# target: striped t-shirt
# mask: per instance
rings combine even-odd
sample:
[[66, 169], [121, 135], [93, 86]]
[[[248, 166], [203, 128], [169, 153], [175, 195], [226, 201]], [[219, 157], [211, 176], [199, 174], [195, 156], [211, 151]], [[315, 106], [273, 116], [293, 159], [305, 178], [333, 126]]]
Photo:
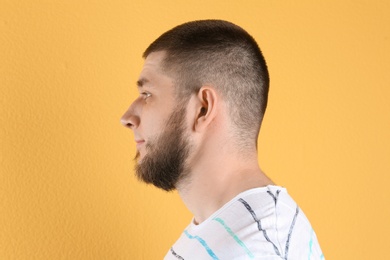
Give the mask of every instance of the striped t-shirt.
[[226, 204], [206, 220], [198, 225], [191, 223], [184, 231], [178, 240], [170, 249], [164, 259], [169, 260], [207, 260], [211, 259], [230, 260], [257, 259], [268, 260], [281, 259], [298, 260], [307, 259], [315, 260], [324, 258], [315, 233], [305, 215], [295, 202], [288, 194], [285, 188], [271, 185], [266, 187], [251, 189], [240, 194]]

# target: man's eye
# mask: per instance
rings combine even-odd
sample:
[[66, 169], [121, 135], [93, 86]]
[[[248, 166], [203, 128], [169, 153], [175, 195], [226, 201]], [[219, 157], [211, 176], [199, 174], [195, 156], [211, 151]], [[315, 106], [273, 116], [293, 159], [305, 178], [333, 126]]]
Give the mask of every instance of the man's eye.
[[145, 99], [150, 97], [151, 95], [151, 93], [145, 92], [141, 93], [141, 94]]

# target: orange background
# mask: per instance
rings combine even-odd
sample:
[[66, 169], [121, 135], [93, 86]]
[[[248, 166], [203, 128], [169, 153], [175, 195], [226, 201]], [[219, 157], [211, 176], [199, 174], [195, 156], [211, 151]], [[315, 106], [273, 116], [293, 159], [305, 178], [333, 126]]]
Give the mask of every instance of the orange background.
[[135, 82], [142, 66], [141, 52], [160, 34], [178, 24], [194, 19], [217, 18], [229, 20], [248, 30], [258, 41], [268, 62], [271, 78], [270, 100], [259, 142], [261, 166], [277, 184], [287, 187], [311, 221], [327, 259], [385, 259], [390, 230], [389, 187], [390, 155], [390, 3], [386, 1], [284, 1], [169, 0], [165, 1], [79, 1], [14, 1], [0, 0], [0, 259], [161, 259], [192, 218], [176, 193], [166, 193], [137, 182], [133, 174], [134, 141], [131, 133], [120, 125], [119, 119], [136, 94]]

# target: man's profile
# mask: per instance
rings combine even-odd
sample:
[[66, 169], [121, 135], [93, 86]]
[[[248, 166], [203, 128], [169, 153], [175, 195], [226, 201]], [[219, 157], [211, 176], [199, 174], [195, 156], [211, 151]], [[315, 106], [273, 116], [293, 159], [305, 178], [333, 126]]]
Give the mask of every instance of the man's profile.
[[144, 53], [145, 63], [137, 82], [139, 94], [120, 120], [133, 131], [137, 145], [136, 174], [139, 179], [167, 191], [177, 189], [183, 201], [194, 217], [175, 244], [168, 251], [165, 259], [324, 259], [314, 231], [306, 217], [284, 188], [273, 183], [258, 166], [257, 141], [262, 121], [267, 105], [269, 77], [265, 60], [256, 42], [245, 30], [229, 22], [218, 20], [204, 20], [185, 23], [165, 32], [148, 47]]

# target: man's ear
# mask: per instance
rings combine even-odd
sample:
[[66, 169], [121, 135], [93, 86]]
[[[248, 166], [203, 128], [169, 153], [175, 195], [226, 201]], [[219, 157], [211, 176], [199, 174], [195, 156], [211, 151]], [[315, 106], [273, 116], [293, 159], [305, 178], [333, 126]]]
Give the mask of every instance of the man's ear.
[[195, 122], [195, 131], [200, 132], [205, 130], [217, 115], [218, 95], [214, 88], [210, 86], [202, 86], [197, 94], [198, 103], [197, 101], [197, 116]]

